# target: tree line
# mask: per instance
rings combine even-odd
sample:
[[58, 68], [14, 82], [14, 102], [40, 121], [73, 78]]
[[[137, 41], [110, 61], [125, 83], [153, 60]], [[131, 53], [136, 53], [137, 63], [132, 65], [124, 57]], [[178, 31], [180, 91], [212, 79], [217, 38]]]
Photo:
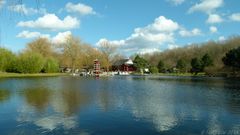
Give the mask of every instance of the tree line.
[[27, 44], [25, 49], [24, 49], [19, 53], [15, 53], [5, 48], [0, 48], [0, 72], [26, 73], [52, 73], [59, 72], [61, 67], [67, 67], [71, 68], [73, 72], [77, 69], [86, 68], [84, 69], [89, 69], [93, 68], [93, 61], [98, 58], [101, 63], [101, 67], [108, 69], [111, 65], [112, 61], [117, 58], [119, 59], [123, 57], [118, 54], [115, 54], [115, 47], [107, 42], [102, 44], [99, 49], [95, 48], [88, 44], [83, 42], [77, 37], [69, 36], [66, 40], [66, 42], [61, 44], [52, 44], [48, 39], [44, 38], [38, 38]]
[[[98, 59], [101, 63], [101, 67], [108, 71], [110, 70], [113, 63], [124, 58], [125, 57], [119, 54], [118, 55], [116, 46], [106, 41], [100, 44], [99, 48], [95, 48], [88, 44], [83, 42], [78, 38], [70, 35], [66, 40], [66, 42], [61, 44], [53, 44], [48, 39], [42, 38], [38, 38], [27, 44], [25, 49], [24, 49], [19, 53], [15, 53], [5, 48], [0, 48], [0, 72], [29, 73], [52, 73], [59, 72], [61, 68], [68, 67], [75, 71], [75, 69], [93, 69], [93, 60]], [[197, 74], [201, 72], [204, 72], [210, 75], [213, 75], [217, 73], [238, 73], [240, 66], [240, 37], [233, 37], [221, 42], [219, 41], [212, 41], [201, 44], [195, 44], [188, 46], [158, 53], [150, 53], [142, 55], [136, 55], [132, 56], [134, 64], [134, 66], [139, 73], [143, 69], [148, 68], [151, 73], [190, 73]]]
[[139, 69], [144, 67], [142, 63], [145, 63], [145, 67], [148, 67], [152, 73], [159, 73], [157, 72], [164, 73], [190, 73], [197, 74], [203, 72], [209, 75], [215, 75], [232, 73], [237, 74], [240, 68], [240, 37], [232, 37], [227, 40], [223, 41], [210, 41], [206, 43], [198, 44], [194, 44], [180, 48], [178, 48], [161, 52], [142, 54], [144, 55], [138, 55], [134, 58], [138, 60], [134, 62], [136, 62], [140, 60], [139, 64], [135, 64]]

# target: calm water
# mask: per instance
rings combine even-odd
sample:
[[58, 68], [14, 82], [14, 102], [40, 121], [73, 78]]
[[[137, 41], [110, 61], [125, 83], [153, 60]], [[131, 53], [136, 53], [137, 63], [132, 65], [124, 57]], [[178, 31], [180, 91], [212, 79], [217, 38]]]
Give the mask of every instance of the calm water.
[[46, 135], [55, 134], [88, 135], [155, 135], [160, 134], [167, 135], [171, 135], [175, 134], [179, 135], [216, 134], [240, 134], [240, 81], [236, 80], [217, 78], [196, 78], [184, 77], [180, 78], [174, 77], [139, 77], [128, 76], [124, 77], [101, 78], [97, 80], [90, 78], [68, 77], [30, 78], [18, 78], [0, 79], [0, 135], [20, 135], [25, 134], [30, 135], [41, 134]]

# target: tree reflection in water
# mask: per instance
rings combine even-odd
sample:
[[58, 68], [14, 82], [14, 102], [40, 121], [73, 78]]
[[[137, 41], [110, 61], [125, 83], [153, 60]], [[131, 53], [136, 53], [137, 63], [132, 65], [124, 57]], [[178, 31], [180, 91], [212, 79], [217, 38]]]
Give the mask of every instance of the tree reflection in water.
[[11, 92], [7, 90], [1, 90], [0, 88], [0, 103], [3, 102], [7, 101], [9, 98], [10, 100]]
[[80, 108], [86, 104], [87, 104], [88, 100], [88, 95], [84, 93], [83, 93], [79, 90], [62, 90], [61, 95], [62, 93], [63, 103], [62, 103], [64, 110], [64, 114], [68, 116], [70, 116], [76, 113], [80, 110]]
[[43, 111], [49, 104], [51, 95], [52, 93], [49, 89], [45, 88], [30, 88], [25, 90], [24, 90], [22, 94], [23, 94], [24, 97], [26, 102], [30, 105], [34, 107], [39, 111]]

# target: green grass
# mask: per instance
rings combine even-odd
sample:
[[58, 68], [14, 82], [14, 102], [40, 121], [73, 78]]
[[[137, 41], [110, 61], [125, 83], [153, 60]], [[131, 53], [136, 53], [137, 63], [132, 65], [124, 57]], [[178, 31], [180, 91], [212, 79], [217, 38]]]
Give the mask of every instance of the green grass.
[[[156, 74], [151, 74], [149, 75], [158, 76], [205, 76], [205, 73], [199, 73], [196, 75], [189, 73], [158, 73]], [[137, 73], [133, 73], [133, 75], [141, 75], [143, 74]]]
[[154, 75], [165, 76], [205, 76], [205, 73], [198, 73], [197, 75], [190, 73], [159, 73]]
[[64, 76], [68, 74], [64, 73], [43, 73], [29, 74], [14, 73], [1, 73], [0, 71], [0, 78], [4, 78], [19, 77], [49, 77], [60, 76]]

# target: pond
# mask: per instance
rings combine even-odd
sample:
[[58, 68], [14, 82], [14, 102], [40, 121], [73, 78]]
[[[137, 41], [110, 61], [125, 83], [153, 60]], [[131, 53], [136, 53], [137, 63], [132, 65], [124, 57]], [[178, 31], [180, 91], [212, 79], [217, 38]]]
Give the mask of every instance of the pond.
[[156, 135], [171, 135], [176, 134], [180, 135], [215, 134], [240, 134], [240, 81], [236, 79], [213, 78], [197, 77], [162, 77], [140, 76], [117, 76], [113, 77], [96, 79], [92, 78], [74, 77], [54, 77], [32, 78], [8, 78], [0, 79], [0, 135], [17, 135], [21, 134], [48, 135], [68, 134], [73, 135]]

